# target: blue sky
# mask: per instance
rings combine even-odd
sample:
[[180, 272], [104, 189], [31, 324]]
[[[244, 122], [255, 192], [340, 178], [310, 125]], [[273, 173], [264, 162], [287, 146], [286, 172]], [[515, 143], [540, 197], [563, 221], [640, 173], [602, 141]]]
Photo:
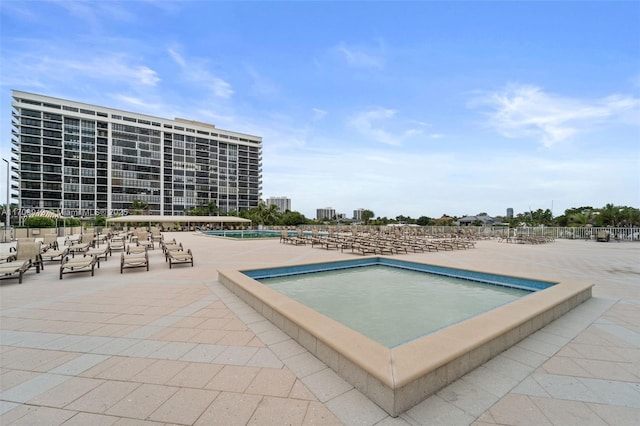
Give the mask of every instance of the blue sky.
[[354, 209], [367, 208], [379, 216], [429, 216], [478, 214], [504, 215], [508, 206], [518, 212], [552, 208], [555, 216], [572, 207], [640, 204], [640, 2], [482, 2], [402, 2], [90, 1], [1, 1], [0, 6], [0, 124], [3, 158], [9, 156], [11, 88], [168, 118], [180, 117], [213, 123], [219, 128], [263, 136], [263, 197], [286, 196], [292, 199], [292, 209], [314, 218], [316, 208], [332, 207], [350, 217]]

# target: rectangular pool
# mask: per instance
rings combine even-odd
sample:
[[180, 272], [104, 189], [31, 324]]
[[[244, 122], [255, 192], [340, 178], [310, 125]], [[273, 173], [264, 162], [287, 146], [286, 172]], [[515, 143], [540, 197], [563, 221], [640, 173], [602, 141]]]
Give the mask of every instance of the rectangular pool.
[[[434, 393], [591, 297], [591, 285], [579, 282], [550, 282], [528, 277], [517, 277], [494, 274], [489, 271], [473, 271], [443, 267], [382, 257], [372, 257], [366, 259], [282, 266], [275, 268], [239, 271], [223, 269], [218, 270], [220, 282], [307, 349], [392, 416], [397, 416]], [[312, 275], [321, 271], [357, 269], [363, 266], [383, 266], [459, 278], [528, 291], [528, 295], [506, 303], [434, 331], [407, 339], [404, 343], [387, 346], [258, 281], [267, 277], [307, 274]], [[394, 291], [401, 292], [402, 286], [394, 283]]]

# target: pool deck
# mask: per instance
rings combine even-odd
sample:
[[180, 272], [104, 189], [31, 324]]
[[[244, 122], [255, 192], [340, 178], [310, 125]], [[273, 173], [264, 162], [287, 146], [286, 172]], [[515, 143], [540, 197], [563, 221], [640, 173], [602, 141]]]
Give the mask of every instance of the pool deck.
[[[565, 240], [539, 245], [519, 245], [480, 240], [475, 249], [398, 255], [398, 259], [515, 275], [532, 275], [549, 280], [570, 279], [594, 283], [593, 298], [394, 419], [218, 282], [218, 268], [264, 268], [276, 265], [361, 258], [355, 255], [317, 248], [281, 244], [276, 240], [236, 241], [184, 233], [166, 233], [194, 252], [195, 266], [179, 265], [170, 270], [159, 249], [150, 252], [150, 271], [131, 269], [120, 274], [118, 252], [91, 275], [74, 273], [58, 280], [59, 266], [49, 262], [40, 274], [29, 270], [20, 286], [16, 279], [0, 281], [0, 424], [131, 425], [205, 425], [216, 424], [295, 425], [330, 424], [363, 425], [571, 425], [575, 424], [626, 425], [638, 424], [640, 419], [640, 244]], [[0, 244], [0, 252], [8, 252], [7, 244]]]

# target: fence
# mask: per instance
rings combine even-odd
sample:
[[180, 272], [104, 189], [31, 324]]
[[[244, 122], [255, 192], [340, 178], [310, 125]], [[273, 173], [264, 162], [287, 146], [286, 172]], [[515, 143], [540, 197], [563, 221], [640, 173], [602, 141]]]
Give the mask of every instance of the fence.
[[496, 226], [492, 227], [454, 226], [428, 226], [406, 225], [381, 226], [369, 225], [333, 226], [327, 225], [303, 225], [298, 228], [305, 230], [316, 230], [330, 233], [337, 232], [351, 233], [352, 232], [398, 234], [403, 235], [408, 234], [434, 236], [449, 236], [453, 235], [464, 236], [470, 236], [482, 238], [491, 238], [521, 236], [542, 236], [563, 239], [595, 240], [598, 231], [608, 231], [612, 241], [640, 241], [640, 228], [636, 227], [523, 227], [512, 228]]

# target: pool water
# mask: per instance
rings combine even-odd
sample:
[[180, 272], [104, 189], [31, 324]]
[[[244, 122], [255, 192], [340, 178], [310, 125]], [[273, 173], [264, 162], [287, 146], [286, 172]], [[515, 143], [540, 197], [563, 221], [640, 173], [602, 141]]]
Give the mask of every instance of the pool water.
[[525, 290], [393, 267], [385, 264], [259, 279], [262, 283], [283, 294], [315, 310], [390, 348], [394, 347], [510, 302], [532, 292]]

